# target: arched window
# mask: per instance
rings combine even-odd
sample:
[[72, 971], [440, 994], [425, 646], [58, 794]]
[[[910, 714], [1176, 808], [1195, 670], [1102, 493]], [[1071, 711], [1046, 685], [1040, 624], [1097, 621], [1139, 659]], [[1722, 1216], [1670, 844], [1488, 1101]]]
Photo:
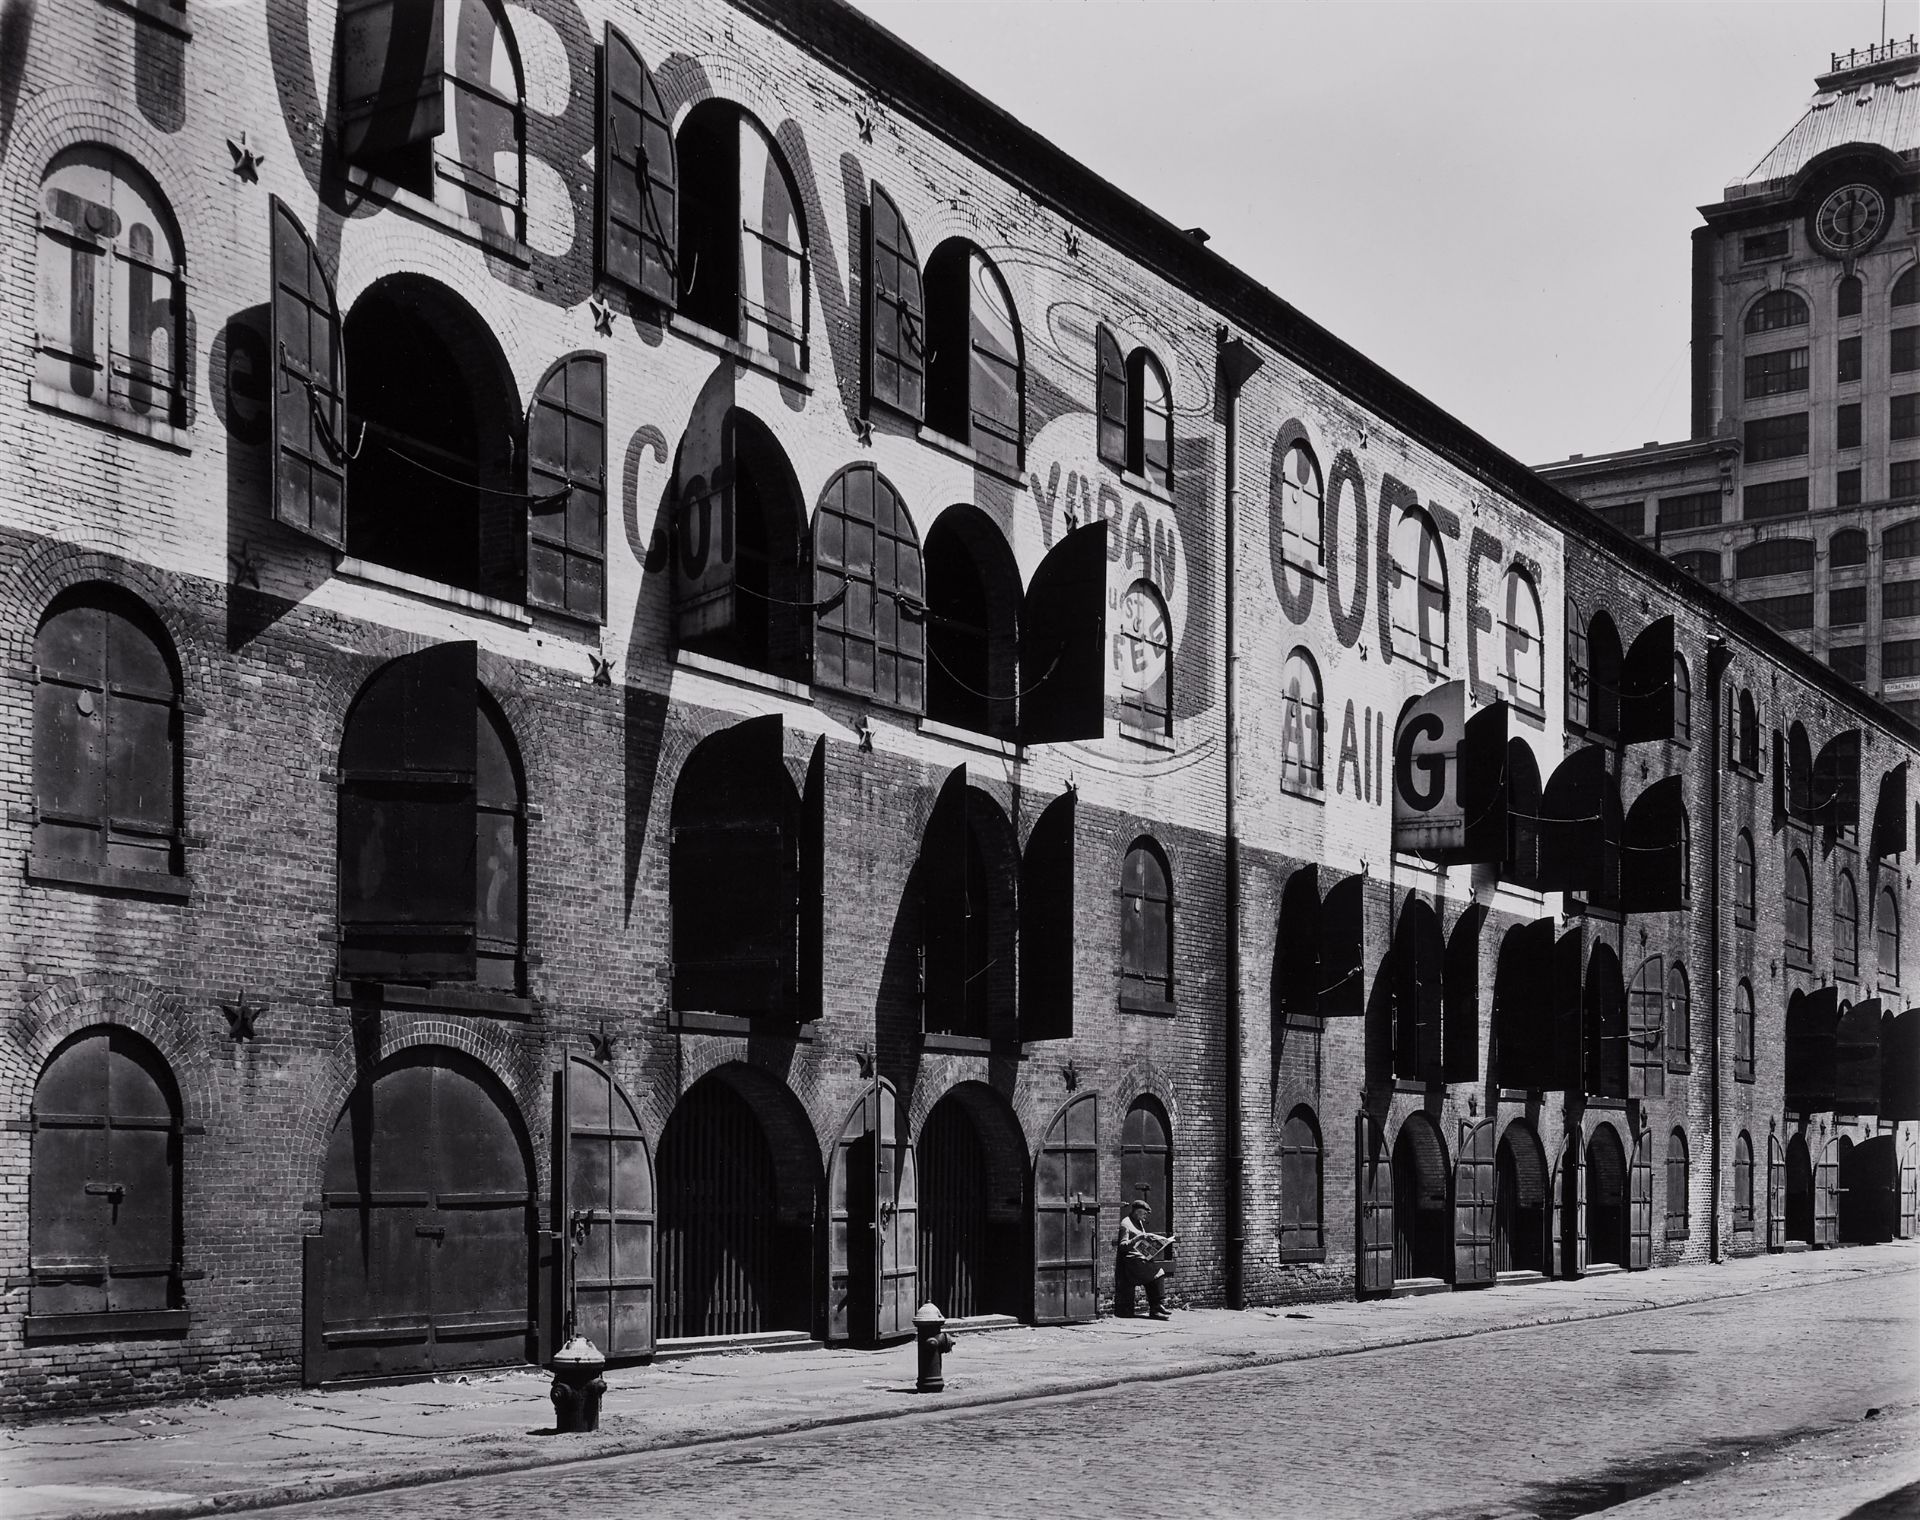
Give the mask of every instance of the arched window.
[[807, 226], [795, 184], [784, 157], [756, 119], [731, 102], [711, 98], [695, 106], [680, 127], [677, 142], [679, 188], [676, 302], [680, 313], [798, 370], [809, 368], [809, 294]]
[[1324, 718], [1322, 687], [1315, 662], [1305, 648], [1296, 648], [1287, 658], [1282, 677], [1281, 752], [1281, 783], [1286, 788], [1316, 794], [1324, 788], [1323, 767]]
[[1122, 599], [1115, 653], [1120, 669], [1120, 717], [1122, 725], [1149, 734], [1171, 733], [1171, 671], [1170, 626], [1165, 604], [1150, 581], [1136, 579]]
[[1799, 295], [1787, 290], [1775, 290], [1763, 295], [1747, 311], [1744, 322], [1744, 329], [1749, 335], [1806, 325], [1810, 319], [1807, 304]]
[[1684, 965], [1676, 961], [1669, 969], [1667, 977], [1666, 1036], [1666, 1060], [1669, 1071], [1684, 1072], [1691, 1069], [1691, 1006], [1689, 977]]
[[44, 1067], [34, 1090], [29, 1188], [29, 1334], [136, 1333], [183, 1329], [187, 1319], [181, 1296], [181, 1111], [176, 1083], [165, 1060], [144, 1038], [118, 1025], [100, 1025], [83, 1030], [61, 1045]]
[[1174, 1006], [1173, 942], [1173, 896], [1168, 866], [1156, 843], [1144, 838], [1135, 841], [1125, 857], [1121, 887], [1121, 1007], [1135, 1010], [1172, 1013]]
[[838, 474], [824, 491], [813, 522], [816, 607], [814, 679], [916, 713], [923, 709], [925, 692], [925, 590], [918, 537], [906, 507], [889, 482], [869, 465], [855, 465]]
[[1891, 290], [1890, 304], [1896, 308], [1920, 303], [1920, 265], [1908, 267], [1895, 281]]
[[927, 534], [925, 552], [927, 599], [926, 649], [928, 654], [926, 715], [934, 720], [1009, 739], [1014, 735], [1020, 615], [1022, 592], [1020, 574], [1004, 533], [985, 512], [969, 504], [955, 504], [942, 511]]
[[1733, 1227], [1736, 1233], [1751, 1233], [1754, 1228], [1754, 1165], [1752, 1144], [1747, 1131], [1741, 1131], [1736, 1140], [1733, 1174], [1733, 1198], [1732, 1203]]
[[1024, 380], [1022, 339], [1013, 301], [997, 269], [976, 246], [955, 238], [937, 246], [928, 262], [925, 281], [928, 356], [926, 421], [930, 427], [972, 447], [981, 459], [1004, 472], [1018, 472], [1023, 458]]
[[1123, 1121], [1121, 1153], [1121, 1198], [1127, 1203], [1140, 1198], [1148, 1203], [1155, 1229], [1166, 1234], [1175, 1232], [1174, 1171], [1170, 1127], [1165, 1111], [1155, 1098], [1142, 1095], [1130, 1105]]
[[513, 740], [501, 714], [476, 684], [474, 644], [449, 642], [388, 662], [366, 682], [349, 713], [339, 751], [338, 846], [339, 975], [346, 980], [385, 983], [460, 983], [513, 995], [524, 991], [524, 787]]
[[1677, 567], [1708, 585], [1719, 585], [1722, 572], [1722, 556], [1719, 550], [1689, 550], [1671, 555], [1672, 561]]
[[1676, 652], [1674, 659], [1673, 686], [1673, 737], [1677, 742], [1691, 743], [1691, 686], [1689, 668], [1683, 656]]
[[371, 3], [341, 6], [339, 149], [344, 162], [451, 208], [455, 213], [515, 239], [523, 238], [525, 109], [520, 62], [514, 37], [503, 13], [489, 0], [467, 0], [459, 5], [412, 6]]
[[1875, 922], [1879, 978], [1882, 982], [1897, 985], [1900, 979], [1900, 914], [1896, 896], [1891, 886], [1882, 888], [1878, 900]]
[[1321, 1140], [1313, 1110], [1303, 1105], [1291, 1111], [1281, 1132], [1279, 1248], [1281, 1261], [1315, 1261], [1324, 1259], [1323, 1216], [1323, 1169]]
[[1850, 872], [1842, 868], [1836, 875], [1833, 910], [1833, 955], [1836, 976], [1851, 980], [1857, 979], [1859, 968], [1859, 912], [1854, 880]]
[[188, 362], [185, 345], [186, 301], [182, 244], [171, 213], [152, 181], [121, 154], [89, 144], [61, 152], [48, 167], [40, 191], [38, 346], [33, 380], [34, 398], [56, 407], [75, 402], [166, 427], [185, 426]]
[[1779, 575], [1811, 576], [1815, 562], [1815, 546], [1813, 540], [1796, 538], [1770, 538], [1749, 545], [1737, 551], [1735, 558], [1735, 574], [1737, 581]]
[[1322, 475], [1314, 453], [1305, 442], [1291, 443], [1280, 464], [1275, 492], [1279, 514], [1278, 529], [1282, 558], [1286, 563], [1317, 570], [1324, 563], [1324, 496]]
[[1862, 309], [1863, 299], [1862, 284], [1858, 276], [1849, 274], [1844, 276], [1839, 283], [1837, 290], [1837, 314], [1842, 318], [1859, 315]]
[[1630, 1045], [1630, 1094], [1642, 1097], [1663, 1095], [1665, 1090], [1664, 1076], [1667, 1065], [1663, 1011], [1665, 965], [1663, 956], [1653, 955], [1642, 962], [1628, 991], [1628, 1037]]
[[1567, 597], [1564, 611], [1564, 634], [1566, 646], [1566, 722], [1584, 728], [1589, 722], [1591, 710], [1590, 697], [1591, 679], [1585, 620], [1573, 598]]
[[1733, 903], [1735, 924], [1740, 927], [1752, 928], [1755, 922], [1756, 906], [1755, 856], [1752, 835], [1745, 829], [1740, 829], [1736, 839], [1733, 874]]
[[1810, 966], [1812, 953], [1811, 925], [1812, 919], [1812, 888], [1810, 872], [1804, 854], [1797, 849], [1791, 852], [1787, 863], [1783, 894], [1784, 933], [1787, 956], [1790, 962]]
[[1544, 639], [1542, 614], [1538, 596], [1530, 576], [1517, 566], [1510, 566], [1505, 574], [1502, 603], [1501, 632], [1503, 641], [1501, 667], [1507, 699], [1518, 707], [1538, 715], [1544, 712]]
[[1683, 1131], [1676, 1127], [1669, 1136], [1666, 1159], [1666, 1239], [1671, 1240], [1686, 1239], [1689, 1233], [1689, 1172], [1687, 1142]]
[[170, 890], [183, 871], [181, 827], [181, 700], [178, 667], [159, 622], [134, 598], [106, 585], [87, 585], [65, 593], [50, 606], [36, 636], [33, 750], [35, 801], [31, 868], [36, 876]]
[[1755, 1043], [1757, 1035], [1754, 998], [1751, 985], [1743, 978], [1736, 986], [1734, 1001], [1734, 1074], [1737, 1081], [1751, 1082], [1755, 1081]]
[[1869, 552], [1867, 536], [1864, 530], [1849, 529], [1833, 533], [1828, 542], [1830, 566], [1837, 569], [1868, 564]]
[[1173, 423], [1170, 384], [1158, 361], [1145, 347], [1135, 349], [1127, 361], [1128, 419], [1127, 436], [1127, 469], [1165, 490], [1172, 489]]
[[1734, 734], [1736, 763], [1748, 770], [1757, 773], [1760, 762], [1760, 728], [1756, 704], [1750, 689], [1742, 687], [1739, 693]]
[[1882, 536], [1883, 559], [1890, 560], [1913, 558], [1920, 555], [1920, 518], [1903, 522], [1885, 531]]
[[1448, 654], [1449, 599], [1445, 561], [1438, 533], [1424, 511], [1405, 510], [1395, 524], [1392, 541], [1392, 619], [1396, 643], [1403, 643], [1406, 656], [1438, 668], [1446, 665]]

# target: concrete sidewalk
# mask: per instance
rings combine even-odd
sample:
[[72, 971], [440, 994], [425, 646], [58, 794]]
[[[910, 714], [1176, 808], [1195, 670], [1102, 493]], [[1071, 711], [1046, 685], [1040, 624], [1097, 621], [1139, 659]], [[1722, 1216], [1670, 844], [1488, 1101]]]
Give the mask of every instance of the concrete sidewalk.
[[530, 1368], [377, 1388], [304, 1390], [67, 1418], [0, 1431], [0, 1512], [17, 1520], [72, 1516], [190, 1516], [643, 1451], [1326, 1356], [1806, 1287], [1857, 1275], [1920, 1272], [1920, 1247], [1902, 1243], [1375, 1302], [1176, 1313], [1171, 1322], [1104, 1319], [1091, 1325], [967, 1334], [947, 1362], [947, 1390], [927, 1397], [913, 1394], [915, 1353], [911, 1343], [883, 1351], [735, 1352], [611, 1371], [600, 1431], [590, 1436], [554, 1436], [546, 1373]]

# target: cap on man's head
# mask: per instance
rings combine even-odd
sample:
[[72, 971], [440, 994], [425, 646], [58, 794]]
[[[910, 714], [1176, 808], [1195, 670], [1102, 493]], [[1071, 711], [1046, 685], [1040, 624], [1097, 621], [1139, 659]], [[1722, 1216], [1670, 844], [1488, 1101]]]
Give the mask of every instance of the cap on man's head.
[[1127, 1203], [1127, 1212], [1131, 1213], [1137, 1210], [1143, 1210], [1149, 1213], [1153, 1212], [1150, 1204], [1145, 1198], [1137, 1198]]

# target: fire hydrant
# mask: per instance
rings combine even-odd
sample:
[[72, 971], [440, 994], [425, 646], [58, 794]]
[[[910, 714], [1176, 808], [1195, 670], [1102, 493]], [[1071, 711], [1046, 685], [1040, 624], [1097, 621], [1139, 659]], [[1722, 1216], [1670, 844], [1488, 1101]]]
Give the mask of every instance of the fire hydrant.
[[574, 1335], [553, 1358], [550, 1364], [553, 1375], [550, 1397], [554, 1407], [557, 1433], [587, 1433], [597, 1430], [602, 1398], [606, 1388], [605, 1378], [600, 1375], [607, 1359], [586, 1336]]
[[942, 1360], [944, 1354], [955, 1348], [953, 1337], [945, 1333], [946, 1316], [930, 1300], [917, 1310], [913, 1320], [917, 1343], [918, 1369], [916, 1392], [925, 1393], [942, 1391], [944, 1387]]

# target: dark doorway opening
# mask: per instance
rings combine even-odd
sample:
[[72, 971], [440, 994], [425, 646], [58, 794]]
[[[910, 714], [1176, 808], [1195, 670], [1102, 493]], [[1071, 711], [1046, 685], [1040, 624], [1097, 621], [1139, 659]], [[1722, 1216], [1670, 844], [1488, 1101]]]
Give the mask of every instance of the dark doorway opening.
[[1548, 1180], [1544, 1153], [1530, 1126], [1519, 1123], [1510, 1126], [1500, 1142], [1496, 1158], [1495, 1271], [1534, 1271], [1544, 1273], [1548, 1270]]
[[1025, 1153], [1018, 1127], [1001, 1099], [983, 1084], [967, 1083], [942, 1097], [924, 1122], [918, 1144], [919, 1227], [919, 1291], [922, 1298], [939, 1306], [949, 1319], [991, 1314], [1026, 1315], [1030, 1290], [1026, 1234]]
[[516, 389], [497, 342], [475, 311], [449, 289], [421, 276], [399, 273], [373, 283], [349, 312], [344, 327], [349, 434], [347, 554], [359, 559], [480, 594], [518, 602], [524, 594], [525, 497], [514, 465], [523, 429]]
[[1597, 1128], [1587, 1144], [1586, 1162], [1588, 1264], [1628, 1264], [1628, 1226], [1626, 1160], [1620, 1140], [1609, 1124]]
[[1814, 1239], [1814, 1183], [1812, 1161], [1803, 1135], [1795, 1134], [1788, 1143], [1786, 1154], [1786, 1184], [1785, 1189], [1786, 1239], [1812, 1246]]
[[1016, 694], [1020, 576], [1003, 533], [982, 511], [958, 504], [943, 511], [927, 536], [925, 550], [928, 608], [928, 650], [927, 716], [937, 721], [1009, 739], [1016, 733]]
[[1424, 1114], [1415, 1114], [1403, 1123], [1394, 1148], [1392, 1163], [1394, 1187], [1394, 1274], [1396, 1281], [1420, 1278], [1450, 1280], [1452, 1275], [1451, 1208], [1448, 1165], [1444, 1145], [1432, 1123]]
[[1842, 1136], [1838, 1154], [1838, 1235], [1843, 1243], [1875, 1244], [1889, 1241], [1897, 1235], [1900, 1195], [1898, 1160], [1892, 1135], [1878, 1135], [1855, 1144]]
[[657, 1158], [659, 1244], [656, 1271], [660, 1339], [714, 1337], [811, 1328], [811, 1198], [803, 1215], [796, 1209], [791, 1178], [783, 1187], [774, 1147], [756, 1107], [722, 1072], [696, 1082], [676, 1107], [662, 1135]]

